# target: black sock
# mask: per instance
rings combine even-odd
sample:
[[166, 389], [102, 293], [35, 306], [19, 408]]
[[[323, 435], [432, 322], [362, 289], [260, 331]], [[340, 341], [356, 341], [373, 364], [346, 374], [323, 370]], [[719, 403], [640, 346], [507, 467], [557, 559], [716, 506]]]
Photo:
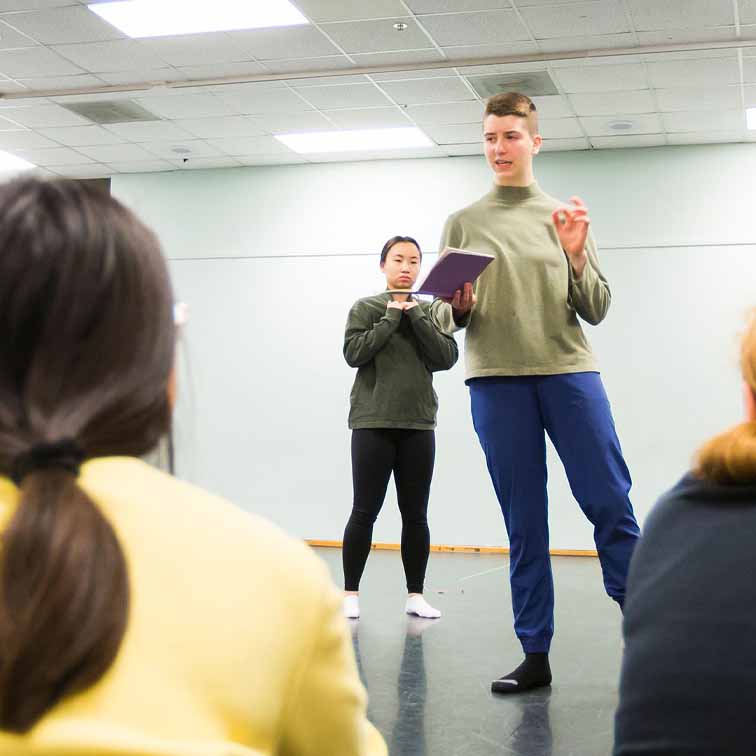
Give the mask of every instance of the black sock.
[[549, 685], [551, 683], [552, 677], [547, 653], [527, 653], [524, 662], [512, 672], [493, 682], [491, 688], [492, 692], [499, 693], [517, 693]]

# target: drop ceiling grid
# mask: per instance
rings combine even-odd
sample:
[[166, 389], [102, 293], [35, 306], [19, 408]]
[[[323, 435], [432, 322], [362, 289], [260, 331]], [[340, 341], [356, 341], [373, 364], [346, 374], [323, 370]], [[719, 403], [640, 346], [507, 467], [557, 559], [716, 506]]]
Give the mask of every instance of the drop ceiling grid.
[[[0, 70], [6, 75], [8, 71], [20, 75], [13, 77], [5, 75], [5, 80], [23, 87], [25, 82], [34, 81], [35, 85], [55, 79], [62, 83], [60, 76], [61, 71], [66, 71], [66, 86], [76, 82], [109, 81], [102, 76], [113, 77], [119, 75], [127, 75], [126, 71], [103, 71], [91, 72], [78, 64], [85, 62], [84, 52], [89, 54], [95, 62], [93, 68], [103, 67], [95, 61], [105, 58], [111, 67], [123, 68], [124, 63], [114, 64], [113, 53], [119, 46], [125, 49], [129, 47], [133, 50], [140, 49], [144, 52], [148, 47], [107, 30], [100, 33], [97, 29], [98, 24], [84, 25], [83, 29], [72, 28], [70, 23], [59, 28], [51, 28], [55, 25], [45, 22], [45, 10], [26, 13], [9, 13], [8, 10], [12, 5], [14, 10], [19, 10], [17, 3], [0, 0], [0, 24], [7, 26], [15, 36], [11, 39], [21, 40], [20, 44], [25, 44], [28, 38], [29, 44], [24, 47], [3, 49], [0, 42]], [[371, 19], [351, 17], [335, 18], [331, 17], [321, 21], [312, 10], [304, 9], [314, 20], [313, 29], [321, 34], [340, 56], [354, 62], [357, 55], [363, 54], [368, 55], [373, 53], [363, 52], [359, 53], [349, 52], [343, 47], [328, 33], [329, 24], [337, 24], [363, 22], [377, 19], [395, 21], [400, 18], [415, 22], [418, 31], [422, 33], [429, 46], [438, 56], [445, 56], [452, 46], [447, 45], [446, 51], [426, 28], [425, 19], [433, 17], [453, 17], [469, 21], [474, 15], [484, 19], [492, 13], [496, 12], [507, 11], [516, 13], [529, 36], [529, 41], [536, 45], [541, 45], [545, 39], [553, 40], [555, 36], [536, 38], [527, 21], [535, 24], [546, 36], [561, 33], [557, 26], [559, 19], [564, 19], [569, 12], [576, 9], [600, 13], [605, 25], [597, 30], [601, 32], [631, 33], [635, 41], [639, 40], [638, 24], [634, 22], [633, 12], [640, 11], [642, 17], [650, 17], [652, 21], [645, 25], [649, 27], [669, 25], [670, 14], [674, 12], [675, 3], [667, 3], [662, 12], [655, 10], [655, 6], [648, 0], [612, 0], [610, 9], [600, 11], [598, 7], [604, 0], [585, 0], [581, 2], [560, 2], [556, 0], [547, 3], [540, 0], [511, 0], [507, 2], [502, 0], [475, 3], [471, 5], [484, 6], [478, 12], [469, 10], [471, 3], [466, 3], [464, 11], [434, 13], [430, 12], [424, 13], [417, 9], [448, 7], [448, 3], [439, 2], [435, 6], [411, 0], [401, 0], [397, 3], [386, 0], [382, 3], [375, 3], [375, 9], [382, 8], [387, 12], [381, 16], [376, 15]], [[377, 99], [376, 105], [363, 108], [355, 108], [353, 103], [338, 98], [319, 103], [315, 103], [308, 99], [305, 86], [294, 86], [290, 81], [281, 85], [302, 102], [303, 113], [312, 113], [311, 121], [317, 128], [317, 121], [314, 117], [322, 118], [324, 124], [331, 124], [335, 127], [339, 126], [338, 113], [342, 110], [357, 121], [369, 118], [369, 110], [381, 111], [380, 118], [390, 120], [388, 113], [394, 112], [406, 122], [418, 125], [422, 128], [423, 116], [429, 117], [431, 110], [421, 103], [408, 104], [399, 101], [403, 98], [391, 94], [401, 92], [403, 88], [387, 78], [379, 79], [373, 76], [366, 76], [365, 81], [370, 83], [385, 100], [388, 107], [379, 107]], [[213, 148], [209, 140], [199, 136], [189, 130], [182, 130], [181, 121], [199, 122], [211, 118], [236, 118], [245, 117], [239, 108], [235, 108], [222, 98], [217, 96], [217, 92], [208, 92], [200, 96], [195, 92], [191, 94], [174, 91], [170, 94], [154, 93], [147, 93], [141, 98], [135, 94], [131, 96], [137, 101], [144, 100], [148, 107], [150, 102], [157, 103], [156, 110], [166, 125], [171, 124], [177, 129], [162, 134], [167, 138], [169, 133], [181, 138], [186, 131], [185, 141], [193, 143], [200, 153]], [[48, 104], [54, 109], [45, 111], [52, 117], [68, 118], [55, 110], [55, 105], [47, 101], [33, 103], [28, 100], [20, 101], [15, 99], [14, 103], [17, 113], [19, 130], [14, 132], [0, 132], [0, 147], [3, 143], [2, 134], [16, 134], [16, 144], [25, 144], [20, 134], [35, 135], [39, 139], [46, 139], [50, 142], [37, 142], [37, 144], [44, 145], [49, 149], [58, 149], [73, 150], [73, 155], [67, 152], [55, 152], [55, 159], [74, 159], [80, 148], [98, 145], [69, 145], [64, 142], [76, 139], [76, 135], [64, 134], [63, 130], [69, 128], [65, 124], [69, 121], [60, 121], [46, 122], [39, 119], [39, 111], [33, 112], [30, 108]], [[463, 104], [458, 88], [455, 95], [449, 88], [448, 116], [443, 116], [439, 113], [444, 108], [442, 95], [429, 94], [428, 98], [433, 101], [432, 105], [436, 126], [427, 126], [428, 129], [436, 129], [437, 133], [451, 135], [456, 133], [463, 134], [465, 139], [469, 139], [474, 124], [479, 121], [479, 109], [475, 114], [468, 108], [466, 112], [456, 106]], [[654, 103], [657, 115], [664, 113], [664, 98], [669, 99], [669, 92], [677, 92], [681, 90], [680, 84], [685, 84], [690, 88], [690, 81], [676, 82], [677, 87], [672, 86], [673, 79], [667, 79], [668, 87], [661, 88], [653, 80], [651, 71], [653, 67], [645, 56], [639, 63], [645, 74], [645, 83], [642, 91], [647, 91], [652, 97], [662, 99]], [[580, 99], [577, 93], [567, 93], [568, 88], [562, 87], [559, 77], [561, 68], [547, 64], [546, 68], [552, 73], [560, 91], [560, 98], [570, 110], [571, 115], [583, 130], [584, 137], [586, 133], [581, 120], [585, 118], [596, 118], [596, 115], [584, 114], [576, 104]], [[159, 67], [151, 70], [171, 74], [178, 77], [184, 76], [181, 68], [201, 68], [194, 60], [192, 66], [174, 65], [159, 54], [159, 49], [142, 55], [140, 67], [149, 64]], [[736, 74], [735, 79], [730, 86], [737, 86], [740, 91], [741, 106], [746, 103], [746, 78], [753, 65], [749, 56], [741, 53], [738, 61], [734, 61]], [[247, 64], [260, 67], [256, 70], [275, 72], [277, 63], [256, 58], [248, 49], [242, 54], [249, 59], [237, 65]], [[74, 6], [84, 3], [70, 3], [68, 9], [50, 7], [46, 10], [55, 11], [47, 18], [52, 19], [80, 17], [79, 9]], [[127, 129], [121, 133], [121, 142], [105, 146], [117, 147], [122, 146], [125, 151], [132, 145], [140, 145], [133, 139], [144, 140], [150, 134], [142, 134], [136, 137]], [[451, 80], [460, 80], [473, 98], [470, 103], [478, 101], [476, 107], [480, 107], [480, 99], [469, 88], [469, 84], [463, 74], [452, 64], [449, 69], [452, 74]], [[689, 128], [692, 123], [685, 123], [685, 118], [689, 117], [695, 120], [697, 114], [688, 110], [678, 110], [683, 114], [665, 119], [682, 127]], [[184, 63], [189, 59], [184, 56], [197, 49], [189, 45], [170, 55], [176, 61]], [[738, 0], [733, 0], [732, 17], [735, 27], [739, 29]], [[560, 129], [557, 133], [567, 133], [568, 129], [567, 118], [552, 122]], [[245, 48], [247, 36], [242, 33], [237, 36], [237, 45], [232, 49]], [[160, 150], [169, 145], [170, 138], [157, 142], [153, 139], [150, 143]], [[706, 16], [703, 21], [711, 23], [728, 21], [722, 16]], [[45, 150], [43, 146], [33, 148], [34, 136], [27, 136], [27, 150]], [[564, 143], [570, 141], [569, 137], [554, 136], [550, 141], [555, 147], [558, 142]], [[621, 17], [614, 12], [618, 7], [624, 10], [624, 17], [628, 22], [625, 28], [621, 23]], [[285, 115], [275, 118], [270, 116], [267, 124], [285, 122]], [[584, 73], [586, 77], [595, 75], [597, 69], [588, 65]], [[631, 112], [626, 114], [617, 112], [616, 116], [627, 115], [627, 117], [650, 115], [646, 113]], [[748, 0], [740, 0], [744, 7], [750, 14], [753, 3]], [[81, 152], [80, 166], [88, 164], [87, 160], [95, 160]], [[445, 145], [449, 153], [455, 146], [461, 149], [466, 148], [463, 143]], [[0, 115], [13, 119], [13, 113], [8, 113], [5, 107], [0, 107]], [[73, 59], [64, 59], [57, 53], [62, 50], [65, 54], [66, 48]], [[484, 38], [478, 38], [479, 44], [473, 46], [483, 50], [486, 46]], [[318, 6], [316, 0], [303, 0], [302, 5]], [[273, 130], [271, 126], [262, 126], [264, 133], [258, 136], [265, 136]], [[722, 119], [723, 125], [731, 124], [732, 113]], [[421, 81], [429, 81], [436, 76], [430, 71]], [[231, 61], [227, 63], [208, 64], [222, 66], [234, 66], [238, 64]], [[579, 32], [579, 24], [573, 22], [570, 31]], [[378, 55], [389, 54], [385, 45], [382, 50], [374, 52]], [[196, 159], [212, 160], [212, 156], [197, 155]], [[529, 67], [535, 69], [544, 68], [544, 64], [535, 64]], [[109, 164], [120, 164], [125, 161], [111, 159]], [[297, 50], [297, 56], [304, 56], [307, 50]], [[661, 12], [664, 23], [652, 19], [657, 18]], [[287, 61], [295, 61], [304, 57], [280, 59]], [[405, 86], [404, 91], [413, 91], [413, 85]], [[400, 14], [395, 13], [398, 6], [404, 9]], [[239, 57], [235, 52], [228, 55], [224, 57]], [[30, 112], [22, 113], [21, 108], [29, 108]], [[37, 33], [41, 39], [34, 39], [32, 33]], [[50, 75], [54, 64], [56, 76]], [[448, 24], [454, 18], [447, 18], [444, 22]], [[549, 22], [549, 14], [553, 14], [553, 21]], [[8, 144], [12, 143], [14, 138], [8, 137]], [[228, 160], [235, 160], [236, 156], [228, 156]], [[678, 133], [689, 135], [690, 130]], [[292, 123], [296, 123], [296, 116], [292, 116]], [[60, 136], [62, 142], [57, 142], [56, 136]], [[430, 86], [443, 88], [443, 85], [429, 85]], [[352, 3], [351, 7], [358, 7], [361, 5]], [[523, 15], [521, 11], [525, 8], [529, 9]], [[623, 137], [606, 137], [619, 140]], [[342, 92], [346, 97], [348, 87]], [[63, 60], [62, 67], [56, 64]], [[39, 69], [34, 69], [35, 64], [39, 64]], [[730, 129], [727, 133], [731, 135], [734, 130]], [[104, 47], [98, 48], [90, 45], [99, 45]], [[12, 67], [4, 69], [6, 63]], [[61, 129], [60, 133], [56, 135], [56, 129]], [[683, 20], [692, 15], [687, 13]], [[559, 12], [554, 16], [555, 7]], [[613, 74], [621, 70], [615, 68]], [[708, 102], [704, 98], [702, 105]], [[310, 97], [315, 97], [314, 90]], [[179, 102], [186, 97], [186, 102]], [[548, 124], [551, 119], [544, 119]], [[204, 39], [205, 35], [197, 35]], [[575, 70], [572, 74], [580, 74]], [[605, 92], [597, 94], [609, 95]], [[88, 122], [84, 121], [84, 129]], [[48, 147], [54, 143], [56, 147]], [[351, 5], [347, 2], [345, 8]], [[713, 64], [707, 63], [707, 68]], [[410, 95], [410, 99], [417, 97]], [[436, 98], [442, 102], [435, 102]], [[99, 139], [103, 139], [100, 132]], [[407, 53], [416, 51], [408, 50]], [[627, 27], [628, 32], [623, 31]], [[189, 52], [181, 52], [182, 49]], [[708, 104], [705, 110], [709, 110]]]

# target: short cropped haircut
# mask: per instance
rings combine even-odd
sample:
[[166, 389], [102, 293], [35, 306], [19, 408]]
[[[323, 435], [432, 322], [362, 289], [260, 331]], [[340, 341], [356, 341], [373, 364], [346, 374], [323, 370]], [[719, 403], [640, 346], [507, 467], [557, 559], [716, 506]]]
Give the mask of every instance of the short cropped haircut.
[[515, 92], [508, 92], [495, 95], [487, 100], [485, 109], [484, 118], [489, 115], [501, 116], [514, 115], [526, 119], [528, 131], [534, 137], [538, 132], [538, 118], [536, 106], [528, 96]]

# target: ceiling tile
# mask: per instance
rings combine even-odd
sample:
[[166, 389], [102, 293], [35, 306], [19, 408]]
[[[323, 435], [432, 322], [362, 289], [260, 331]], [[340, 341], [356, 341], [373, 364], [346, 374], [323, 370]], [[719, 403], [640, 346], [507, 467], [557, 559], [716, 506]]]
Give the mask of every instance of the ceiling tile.
[[146, 86], [147, 89], [166, 83], [186, 80], [186, 76], [183, 71], [172, 67], [165, 67], [157, 69], [139, 69], [128, 71], [98, 73], [98, 77], [102, 79], [109, 84], [114, 85], [124, 85], [133, 86], [141, 84]]
[[626, 0], [636, 30], [643, 31], [666, 29], [702, 28], [716, 26], [731, 25], [735, 22], [732, 2], [720, 2], [709, 0], [668, 0], [664, 3], [657, 0]]
[[64, 126], [87, 125], [91, 123], [88, 119], [71, 112], [58, 105], [51, 104], [47, 105], [39, 105], [28, 107], [22, 107], [3, 111], [3, 116], [25, 126], [33, 128]]
[[388, 106], [390, 102], [382, 92], [372, 83], [345, 85], [318, 87], [308, 87], [297, 90], [305, 99], [315, 107], [322, 109]]
[[238, 162], [245, 166], [255, 166], [284, 165], [306, 164], [309, 161], [302, 156], [292, 152], [287, 155], [283, 154], [269, 155], [255, 155], [241, 156], [237, 157]]
[[664, 89], [658, 89], [655, 93], [657, 103], [661, 112], [736, 109], [741, 105], [740, 85], [728, 85], [728, 86], [705, 89], [696, 88]]
[[590, 148], [588, 141], [583, 137], [579, 138], [551, 139], [544, 139], [541, 148], [541, 152], [568, 151], [585, 150]]
[[499, 44], [509, 41], [525, 41], [530, 39], [530, 35], [513, 10], [497, 10], [483, 12], [420, 16], [420, 21], [440, 47], [449, 46], [492, 44]]
[[106, 129], [132, 142], [150, 142], [165, 139], [182, 139], [190, 136], [172, 122], [166, 121], [152, 121], [148, 122], [137, 122], [113, 124], [106, 125]]
[[293, 91], [287, 88], [274, 89], [260, 88], [255, 84], [244, 84], [218, 88], [216, 95], [222, 100], [243, 114], [286, 113], [294, 113], [313, 109], [313, 108]]
[[58, 7], [67, 6], [72, 4], [72, 0], [0, 0], [0, 13], [15, 11], [27, 11]]
[[294, 131], [300, 132], [307, 131], [327, 131], [334, 130], [334, 124], [324, 115], [314, 110], [295, 114], [262, 114], [255, 117], [266, 133], [288, 133]]
[[191, 159], [205, 157], [213, 157], [222, 155], [221, 151], [208, 142], [201, 139], [186, 139], [182, 140], [164, 140], [152, 142], [142, 143], [139, 146], [156, 156], [165, 159], [181, 163], [185, 159]]
[[433, 124], [440, 125], [466, 123], [482, 123], [482, 119], [484, 107], [482, 103], [475, 101], [469, 102], [445, 104], [409, 106], [405, 109], [406, 114], [418, 124]]
[[250, 60], [253, 56], [245, 47], [234, 40], [232, 33], [218, 32], [143, 39], [138, 42], [147, 50], [167, 63], [176, 66], [187, 66], [196, 65], [199, 60], [205, 64], [229, 62]]
[[25, 131], [4, 131], [0, 132], [0, 149], [9, 151], [56, 148], [61, 145], [31, 130]]
[[321, 86], [330, 86], [350, 84], [363, 84], [370, 83], [370, 79], [366, 76], [361, 74], [356, 75], [342, 74], [337, 75], [317, 77], [319, 76], [309, 76], [305, 78], [295, 78], [281, 82], [285, 85], [296, 88], [303, 88]]
[[[20, 78], [15, 80], [30, 90], [29, 94], [35, 91], [66, 90], [81, 88], [96, 87], [102, 87], [105, 83], [97, 77], [89, 74], [79, 74], [81, 75], [59, 77], [55, 76], [36, 78]], [[0, 82], [0, 89], [2, 86], [2, 82]]]
[[438, 126], [427, 125], [422, 128], [423, 132], [438, 144], [442, 145], [468, 143], [477, 144], [482, 143], [482, 130], [480, 124], [471, 123], [469, 124]]
[[12, 78], [30, 77], [35, 78], [46, 76], [56, 76], [85, 73], [80, 68], [59, 55], [54, 50], [42, 47], [0, 51], [0, 73]]
[[[431, 43], [415, 21], [410, 18], [397, 18], [381, 20], [344, 22], [323, 24], [321, 28], [347, 53], [357, 53], [380, 52], [399, 50], [414, 50], [432, 47]], [[409, 28], [399, 33], [393, 28], [396, 22], [402, 22], [407, 24]]]
[[248, 116], [231, 116], [227, 117], [188, 119], [180, 119], [175, 121], [176, 125], [183, 130], [195, 136], [202, 138], [213, 138], [262, 135], [266, 132], [258, 119]]
[[473, 156], [471, 155], [481, 156], [484, 154], [484, 150], [483, 146], [480, 142], [479, 144], [470, 144], [448, 145], [443, 146], [447, 156]]
[[567, 5], [557, 5], [549, 7], [522, 7], [520, 12], [529, 29], [537, 39], [577, 36], [614, 34], [632, 31], [621, 3], [617, 0], [601, 0], [592, 2], [571, 3]]
[[548, 53], [601, 50], [610, 50], [620, 48], [631, 48], [637, 46], [635, 35], [631, 33], [590, 36], [579, 35], [568, 37], [558, 37], [539, 40], [538, 45], [541, 52]]
[[107, 165], [116, 173], [138, 173], [158, 172], [173, 171], [177, 168], [168, 161], [158, 160], [150, 161], [126, 162], [112, 162]]
[[110, 164], [110, 163], [128, 161], [145, 161], [150, 160], [153, 156], [148, 152], [135, 144], [124, 144], [115, 145], [106, 145], [82, 146], [77, 148], [78, 151], [97, 161]]
[[310, 19], [315, 22], [320, 22], [367, 19], [374, 19], [408, 15], [401, 0], [371, 0], [367, 2], [363, 0], [295, 0], [295, 5]]
[[[31, 47], [36, 46], [40, 43], [30, 37], [13, 28], [14, 27], [4, 21], [0, 21], [0, 49]], [[11, 19], [17, 17], [17, 13], [12, 16], [5, 16], [6, 21]]]
[[260, 136], [262, 137], [215, 139], [209, 140], [211, 144], [219, 149], [225, 154], [233, 156], [243, 156], [259, 154], [269, 155], [284, 154], [288, 154], [292, 152], [284, 145], [272, 136]]
[[115, 40], [111, 41], [77, 44], [61, 45], [54, 48], [56, 52], [87, 71], [94, 73], [157, 69], [165, 67], [167, 63], [140, 42], [132, 40]]
[[[641, 134], [661, 134], [664, 130], [659, 114], [654, 113], [646, 114], [631, 114], [621, 113], [613, 116], [601, 116], [581, 117], [580, 121], [589, 136], [625, 136]], [[611, 127], [612, 123], [617, 121], [626, 121], [633, 124], [632, 128], [622, 130], [621, 133]]]
[[756, 84], [756, 58], [743, 58], [743, 82], [749, 84]]
[[583, 137], [584, 133], [577, 118], [573, 117], [571, 118], [549, 119], [541, 119], [539, 123], [539, 131], [544, 138], [572, 138]]
[[89, 162], [87, 157], [81, 154], [77, 151], [67, 147], [58, 147], [51, 149], [15, 150], [14, 153], [38, 166], [80, 165]]
[[647, 88], [647, 77], [643, 66], [639, 64], [616, 64], [614, 65], [598, 65], [556, 69], [555, 74], [565, 91], [569, 93], [600, 92], [632, 90], [639, 90]]
[[113, 171], [104, 165], [94, 162], [84, 165], [55, 166], [50, 170], [57, 175], [72, 178], [83, 179], [107, 177], [112, 175]]
[[265, 66], [272, 73], [288, 73], [293, 74], [314, 72], [316, 76], [318, 72], [352, 68], [355, 65], [344, 55], [340, 54], [337, 56], [332, 56], [266, 61]]
[[15, 14], [6, 18], [16, 29], [46, 45], [100, 41], [126, 38], [125, 34], [82, 5], [73, 5], [69, 7], [55, 8], [32, 12]]
[[107, 144], [120, 144], [123, 140], [119, 136], [97, 125], [78, 126], [59, 128], [44, 128], [38, 130], [42, 135], [61, 144], [73, 147]]
[[717, 86], [738, 83], [740, 78], [736, 56], [727, 57], [701, 60], [675, 60], [659, 62], [651, 62], [647, 64], [651, 85], [658, 88], [696, 87]]
[[177, 165], [183, 170], [193, 170], [202, 169], [223, 168], [238, 167], [242, 164], [234, 158], [227, 156], [217, 156], [213, 157], [192, 157], [185, 163], [176, 163], [176, 161], [170, 161], [172, 164]]
[[397, 82], [383, 82], [381, 85], [385, 92], [399, 105], [408, 105], [453, 102], [476, 100], [476, 96], [471, 90], [458, 76], [453, 78], [443, 78], [412, 80]]
[[451, 61], [469, 61], [477, 59], [494, 58], [535, 54], [540, 51], [535, 42], [525, 42], [521, 41], [503, 44], [481, 45], [463, 45], [457, 46], [449, 45], [442, 48], [445, 55]]
[[649, 147], [663, 146], [667, 144], [667, 140], [663, 134], [645, 134], [643, 135], [611, 136], [597, 136], [591, 137], [591, 143], [595, 148], [606, 149], [616, 148]]
[[544, 118], [548, 119], [557, 118], [572, 117], [574, 114], [565, 98], [560, 95], [533, 97], [532, 100], [535, 105], [540, 118]]
[[661, 116], [667, 132], [733, 131], [745, 128], [745, 113], [741, 110], [733, 110], [729, 111], [686, 112], [665, 113]]
[[756, 24], [756, 0], [739, 0], [740, 20], [741, 24]]
[[512, 7], [510, 0], [406, 0], [407, 6], [416, 14], [448, 13], [459, 12], [468, 12], [485, 10], [508, 9]]
[[172, 119], [185, 118], [197, 118], [223, 116], [236, 114], [234, 108], [211, 93], [199, 94], [186, 94], [177, 89], [171, 94], [155, 96], [143, 96], [133, 99], [149, 111], [164, 118]]
[[350, 129], [366, 129], [390, 127], [405, 127], [411, 125], [410, 122], [398, 107], [384, 108], [353, 109], [330, 111], [323, 111], [339, 128]]
[[444, 56], [435, 48], [429, 48], [421, 50], [411, 50], [399, 52], [382, 52], [358, 54], [352, 54], [355, 64], [362, 67], [394, 65], [411, 65], [423, 63], [432, 63], [444, 60]]
[[651, 113], [657, 111], [653, 96], [650, 90], [618, 92], [571, 94], [570, 98], [576, 113], [580, 116], [602, 116], [623, 114]]
[[392, 72], [371, 74], [370, 77], [375, 82], [412, 80], [453, 77], [457, 75], [455, 69], [451, 68], [443, 68], [441, 69], [431, 69], [423, 70], [423, 69], [404, 71], [396, 71]]
[[704, 40], [714, 42], [735, 40], [737, 36], [735, 26], [730, 27], [714, 28], [673, 29], [643, 32], [637, 34], [638, 41], [642, 46], [673, 44], [681, 44], [693, 42], [700, 42]]
[[201, 80], [231, 77], [252, 76], [267, 73], [267, 70], [261, 65], [248, 60], [243, 62], [227, 63], [219, 63], [204, 65], [181, 66], [179, 69], [186, 78], [192, 80]]
[[732, 131], [711, 131], [679, 133], [672, 133], [668, 134], [668, 140], [669, 144], [678, 145], [708, 144], [715, 143], [733, 143], [747, 141], [746, 137], [743, 130], [736, 130]]
[[229, 36], [238, 48], [245, 51], [245, 58], [255, 58], [259, 60], [270, 60], [304, 58], [333, 55], [340, 52], [317, 27], [310, 26], [292, 26], [284, 27], [227, 32]]

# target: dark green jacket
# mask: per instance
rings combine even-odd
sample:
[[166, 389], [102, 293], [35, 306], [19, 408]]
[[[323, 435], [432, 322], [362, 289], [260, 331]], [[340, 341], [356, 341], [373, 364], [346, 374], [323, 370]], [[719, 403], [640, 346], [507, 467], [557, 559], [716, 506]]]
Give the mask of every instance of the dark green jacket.
[[385, 293], [358, 300], [350, 310], [345, 332], [344, 355], [348, 365], [359, 368], [351, 394], [349, 428], [398, 428], [427, 430], [435, 428], [438, 402], [432, 383], [432, 372], [451, 368], [458, 359], [458, 347], [453, 337], [442, 332], [429, 318], [430, 303], [419, 300], [417, 306], [405, 311], [386, 307], [392, 295]]

